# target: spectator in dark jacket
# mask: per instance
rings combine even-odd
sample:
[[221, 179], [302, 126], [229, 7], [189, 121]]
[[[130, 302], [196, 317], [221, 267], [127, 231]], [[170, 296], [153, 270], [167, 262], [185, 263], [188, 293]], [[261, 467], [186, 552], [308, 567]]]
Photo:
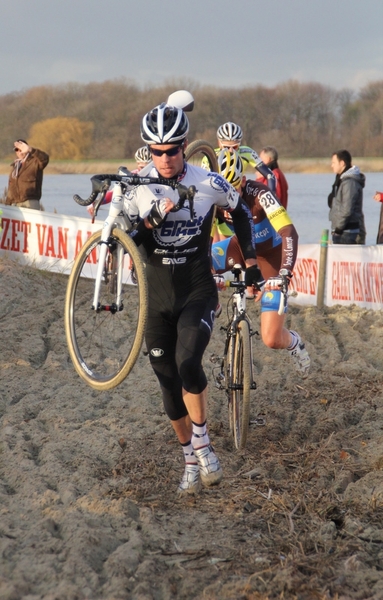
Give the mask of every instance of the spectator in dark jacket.
[[49, 161], [49, 156], [44, 152], [36, 148], [32, 148], [25, 140], [20, 139], [13, 143], [16, 154], [16, 160], [11, 164], [12, 170], [9, 178], [6, 204], [11, 205], [16, 205], [20, 207], [40, 210], [40, 202], [42, 191], [43, 171]]
[[334, 244], [364, 244], [366, 236], [363, 211], [363, 189], [365, 185], [365, 175], [361, 173], [357, 166], [352, 166], [352, 158], [350, 153], [346, 150], [341, 150], [334, 153], [332, 156], [331, 166], [336, 176], [332, 191], [328, 197], [328, 204], [330, 208], [329, 218], [332, 226], [332, 240]]

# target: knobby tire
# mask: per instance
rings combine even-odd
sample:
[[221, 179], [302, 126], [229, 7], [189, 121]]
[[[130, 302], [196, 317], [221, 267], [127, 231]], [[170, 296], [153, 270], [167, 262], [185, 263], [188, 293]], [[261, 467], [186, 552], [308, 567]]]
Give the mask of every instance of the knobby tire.
[[185, 158], [187, 162], [192, 162], [198, 166], [201, 166], [201, 161], [205, 156], [207, 160], [209, 165], [210, 170], [214, 172], [218, 172], [218, 166], [217, 157], [214, 149], [212, 145], [207, 142], [203, 140], [196, 140], [188, 145], [185, 152]]
[[243, 320], [238, 323], [237, 331], [235, 337], [232, 376], [232, 387], [234, 388], [229, 390], [229, 411], [232, 410], [232, 417], [234, 441], [236, 449], [242, 449], [246, 446], [249, 427], [250, 407], [251, 369], [250, 331], [248, 322]]
[[[144, 262], [133, 240], [122, 230], [115, 228], [111, 233], [100, 295], [101, 304], [108, 306], [112, 305], [116, 295], [115, 277], [117, 248], [121, 246], [125, 266], [123, 285], [123, 301], [120, 305], [121, 309], [115, 312], [107, 311], [100, 312], [92, 309], [98, 251], [101, 245], [101, 231], [94, 233], [82, 247], [74, 263], [68, 282], [65, 303], [65, 330], [69, 353], [76, 371], [83, 380], [96, 390], [106, 390], [116, 387], [128, 376], [138, 357], [144, 337], [148, 312], [148, 289]], [[132, 277], [137, 285], [132, 285]]]

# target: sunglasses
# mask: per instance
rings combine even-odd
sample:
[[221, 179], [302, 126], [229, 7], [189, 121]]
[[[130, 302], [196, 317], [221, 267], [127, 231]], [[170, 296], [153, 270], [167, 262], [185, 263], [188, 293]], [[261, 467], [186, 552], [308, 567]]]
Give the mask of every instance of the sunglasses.
[[155, 156], [160, 157], [165, 153], [168, 157], [172, 157], [176, 156], [183, 147], [183, 144], [180, 145], [176, 146], [167, 150], [163, 150], [155, 149], [151, 147], [149, 147], [151, 154]]

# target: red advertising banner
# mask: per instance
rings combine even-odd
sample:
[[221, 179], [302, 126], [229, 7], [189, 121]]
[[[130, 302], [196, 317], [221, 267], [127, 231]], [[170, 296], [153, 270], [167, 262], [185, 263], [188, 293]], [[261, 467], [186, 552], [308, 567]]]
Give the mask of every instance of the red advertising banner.
[[[69, 274], [74, 260], [85, 241], [92, 233], [102, 228], [103, 222], [99, 221], [92, 224], [90, 218], [79, 218], [2, 205], [2, 231], [0, 231], [0, 256], [5, 254], [22, 262], [32, 263], [38, 268]], [[329, 244], [327, 251], [327, 263], [325, 271], [325, 291], [324, 304], [331, 306], [337, 304], [347, 305], [354, 304], [362, 307], [380, 310], [383, 308], [383, 245], [367, 246], [335, 245]], [[302, 305], [317, 305], [317, 299], [320, 268], [321, 244], [304, 244], [299, 247], [291, 288], [296, 293], [296, 297], [290, 297], [290, 302]]]
[[383, 245], [365, 246], [343, 245], [330, 245], [328, 249], [327, 268], [327, 284], [326, 305], [331, 306], [337, 304], [345, 305], [354, 304], [363, 307], [381, 310], [383, 306]]
[[69, 273], [72, 267], [73, 262], [83, 244], [92, 233], [102, 228], [102, 221], [97, 221], [92, 225], [90, 218], [79, 218], [28, 209], [21, 209], [14, 206], [3, 205], [2, 210], [2, 231], [0, 231], [0, 255], [5, 253], [12, 258], [25, 262], [31, 262], [38, 268], [57, 271], [64, 273]]

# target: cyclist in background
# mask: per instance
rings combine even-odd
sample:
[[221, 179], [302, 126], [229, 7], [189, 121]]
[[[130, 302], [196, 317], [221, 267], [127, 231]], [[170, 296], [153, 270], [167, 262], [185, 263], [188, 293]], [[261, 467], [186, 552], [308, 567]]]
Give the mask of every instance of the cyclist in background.
[[[218, 148], [215, 149], [217, 156], [222, 149], [226, 149], [238, 152], [244, 164], [244, 170], [249, 166], [254, 167], [258, 172], [267, 182], [271, 190], [274, 191], [276, 187], [275, 177], [271, 169], [266, 166], [256, 152], [248, 146], [241, 145], [243, 134], [241, 127], [233, 122], [226, 122], [217, 129], [217, 136]], [[218, 214], [215, 220], [212, 237], [214, 242], [223, 240], [232, 234], [225, 223]], [[203, 168], [208, 168], [208, 163], [205, 157], [202, 162]]]
[[[243, 174], [243, 163], [237, 151], [222, 150], [218, 157], [219, 172], [236, 188], [252, 214], [258, 266], [267, 282], [261, 300], [261, 337], [266, 346], [275, 349], [287, 349], [294, 361], [296, 368], [302, 377], [307, 377], [310, 365], [310, 357], [298, 333], [287, 329], [284, 325], [287, 302], [285, 304], [283, 314], [278, 314], [281, 301], [285, 302], [281, 285], [287, 287], [292, 277], [292, 273], [296, 259], [298, 246], [298, 234], [287, 212], [265, 184], [257, 180], [248, 180]], [[239, 245], [235, 235], [223, 241], [212, 244], [212, 258], [214, 271], [219, 274], [229, 271], [236, 263], [244, 265]], [[223, 215], [225, 219], [230, 221], [230, 215]]]
[[[134, 156], [137, 165], [136, 169], [132, 170], [132, 173], [138, 173], [152, 161], [150, 153], [147, 146], [139, 147]], [[112, 198], [112, 190], [109, 190], [106, 194], [101, 204], [103, 205], [111, 203]], [[87, 210], [93, 218], [94, 212], [94, 208], [92, 204], [87, 207]]]
[[[217, 156], [222, 149], [228, 149], [231, 151], [237, 151], [244, 164], [244, 169], [245, 171], [248, 165], [255, 168], [267, 181], [268, 186], [274, 193], [276, 186], [275, 177], [272, 170], [264, 164], [259, 155], [251, 147], [241, 145], [243, 134], [241, 127], [233, 122], [226, 122], [217, 129], [217, 136], [218, 148], [215, 149]], [[207, 168], [207, 160], [205, 157], [202, 162], [202, 167]]]
[[134, 157], [136, 161], [137, 165], [136, 169], [131, 172], [133, 173], [137, 173], [150, 163], [152, 159], [151, 156], [150, 152], [147, 146], [143, 146], [137, 149]]
[[147, 175], [155, 177], [159, 175], [181, 183], [190, 191], [190, 186], [195, 186], [195, 197], [189, 196], [179, 211], [171, 211], [179, 200], [177, 191], [163, 185], [132, 186], [125, 195], [125, 208], [127, 215], [136, 228], [131, 235], [138, 246], [142, 245], [146, 253], [146, 270], [149, 292], [149, 313], [146, 331], [146, 343], [151, 365], [159, 381], [164, 407], [183, 450], [185, 461], [185, 470], [178, 490], [178, 494], [199, 493], [202, 484], [209, 486], [219, 484], [223, 475], [219, 461], [211, 445], [206, 422], [207, 400], [207, 379], [202, 367], [202, 357], [210, 339], [218, 299], [217, 288], [211, 271], [210, 234], [215, 207], [219, 206], [231, 215], [246, 267], [246, 285], [255, 285], [258, 294], [262, 283], [262, 275], [256, 264], [251, 214], [234, 188], [221, 176], [185, 162], [184, 157], [189, 127], [187, 116], [182, 109], [162, 103], [145, 115], [141, 125], [141, 137], [148, 146], [153, 160], [153, 167]]

